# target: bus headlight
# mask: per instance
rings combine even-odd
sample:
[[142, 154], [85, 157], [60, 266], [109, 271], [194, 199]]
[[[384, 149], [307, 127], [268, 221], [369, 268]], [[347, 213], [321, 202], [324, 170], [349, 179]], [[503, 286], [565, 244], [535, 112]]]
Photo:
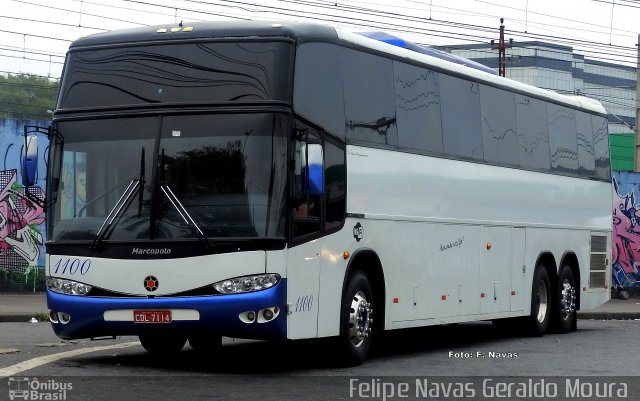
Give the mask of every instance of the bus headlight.
[[78, 295], [83, 296], [88, 294], [92, 287], [89, 285], [69, 280], [62, 279], [58, 278], [47, 278], [46, 283], [47, 288], [52, 291], [63, 294], [74, 295]]
[[249, 292], [266, 289], [275, 286], [280, 280], [280, 275], [276, 274], [264, 274], [260, 275], [256, 275], [240, 277], [226, 280], [212, 284], [216, 291], [223, 294], [229, 294]]

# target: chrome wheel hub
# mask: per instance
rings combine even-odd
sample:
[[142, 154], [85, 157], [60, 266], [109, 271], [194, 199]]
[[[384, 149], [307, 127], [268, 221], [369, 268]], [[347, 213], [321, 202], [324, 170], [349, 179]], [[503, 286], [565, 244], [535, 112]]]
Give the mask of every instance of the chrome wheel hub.
[[350, 307], [349, 320], [349, 334], [352, 344], [356, 347], [360, 346], [370, 334], [373, 321], [372, 317], [373, 311], [371, 304], [367, 301], [363, 292], [359, 291], [353, 296]]
[[564, 280], [561, 291], [560, 298], [560, 305], [561, 319], [565, 320], [569, 319], [575, 311], [575, 302], [576, 298], [575, 293], [575, 289], [568, 280]]

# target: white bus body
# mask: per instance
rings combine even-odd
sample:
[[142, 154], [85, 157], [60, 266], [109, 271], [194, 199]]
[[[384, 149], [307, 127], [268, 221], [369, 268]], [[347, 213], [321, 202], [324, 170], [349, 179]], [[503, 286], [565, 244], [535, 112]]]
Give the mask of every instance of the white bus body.
[[[150, 352], [180, 350], [187, 338], [196, 349], [219, 344], [220, 335], [254, 338], [302, 338], [338, 337], [337, 345], [348, 363], [360, 363], [366, 357], [371, 339], [378, 331], [460, 322], [514, 318], [536, 335], [550, 328], [565, 332], [575, 327], [576, 310], [594, 308], [610, 299], [611, 190], [606, 131], [600, 129], [607, 112], [596, 102], [576, 97], [570, 98], [340, 30], [309, 24], [246, 24], [195, 24], [190, 28], [155, 27], [91, 36], [72, 45], [54, 126], [48, 194], [58, 202], [49, 208], [53, 217], [48, 244], [48, 299], [54, 330], [61, 338], [138, 335]], [[281, 71], [295, 71], [281, 100], [240, 103], [215, 99], [208, 103], [177, 96], [161, 107], [163, 96], [174, 96], [170, 89], [147, 92], [143, 86], [135, 100], [95, 100], [83, 94], [79, 55], [113, 51], [124, 58], [131, 46], [192, 45], [205, 46], [210, 39], [221, 43], [278, 41], [277, 47], [295, 46], [295, 54]], [[216, 201], [209, 205], [199, 195], [208, 184], [180, 181], [200, 173], [186, 158], [192, 127], [215, 127], [242, 112], [235, 125], [256, 118], [255, 127], [284, 127], [256, 135], [248, 127], [231, 145], [205, 148], [245, 174], [226, 198], [214, 195], [235, 185], [232, 179], [210, 190]], [[393, 66], [395, 87], [387, 94], [398, 110], [376, 119], [360, 120], [378, 100], [348, 77], [351, 57], [374, 57], [383, 69]], [[125, 172], [115, 174], [132, 188], [111, 191], [107, 180], [100, 191], [71, 176], [101, 183], [93, 169], [120, 144], [109, 133], [122, 133], [123, 142], [140, 131], [126, 131], [134, 124], [153, 124], [152, 134], [135, 139], [143, 151], [116, 150], [123, 160], [112, 160], [113, 169], [131, 159], [131, 183]], [[425, 145], [411, 145], [413, 112], [437, 105], [438, 133]], [[492, 136], [449, 128], [478, 112], [478, 131], [493, 129], [502, 123], [489, 99], [499, 99], [511, 112], [512, 127]], [[545, 136], [534, 147], [523, 124], [524, 103], [541, 108]], [[449, 117], [446, 88], [470, 86], [477, 110], [458, 109]], [[84, 136], [88, 123], [105, 129], [98, 152]], [[455, 148], [468, 135], [479, 140], [480, 153]], [[259, 155], [261, 148], [272, 160], [255, 168], [250, 155]], [[203, 221], [221, 213], [230, 221], [219, 226]], [[313, 178], [313, 160], [324, 160], [319, 177]], [[231, 173], [211, 163], [210, 175]], [[436, 85], [416, 92], [412, 86], [424, 85], [431, 78]], [[525, 167], [526, 157], [547, 167]], [[145, 80], [133, 70], [131, 86]], [[533, 156], [539, 145], [547, 148], [546, 156]], [[264, 166], [271, 167], [271, 177], [262, 182]], [[316, 51], [338, 56], [314, 59]], [[400, 70], [415, 76], [406, 84]], [[65, 136], [64, 154], [56, 137]], [[557, 132], [569, 122], [573, 132]], [[363, 107], [348, 98], [362, 96]], [[227, 215], [220, 211], [232, 204], [236, 207]], [[434, 102], [415, 103], [433, 95]], [[513, 151], [501, 151], [502, 140]], [[212, 234], [232, 230], [228, 237]], [[195, 135], [194, 143], [209, 141]], [[68, 200], [62, 190], [75, 193]], [[58, 179], [65, 185], [58, 194]], [[247, 221], [235, 217], [245, 212]]]

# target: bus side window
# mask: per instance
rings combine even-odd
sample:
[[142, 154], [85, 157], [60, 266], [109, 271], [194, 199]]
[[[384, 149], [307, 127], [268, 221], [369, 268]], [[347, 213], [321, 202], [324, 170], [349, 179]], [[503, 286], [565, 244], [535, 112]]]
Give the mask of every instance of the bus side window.
[[298, 237], [314, 233], [320, 231], [320, 216], [322, 195], [313, 196], [305, 191], [305, 181], [304, 177], [305, 171], [304, 150], [307, 144], [320, 144], [320, 138], [316, 131], [309, 128], [299, 130], [294, 142], [294, 159], [295, 163], [292, 190], [292, 196], [293, 236]]
[[335, 145], [329, 141], [325, 140], [324, 152], [325, 158], [325, 212], [324, 231], [326, 232], [341, 227], [344, 221], [346, 212], [346, 180], [345, 157], [345, 150]]

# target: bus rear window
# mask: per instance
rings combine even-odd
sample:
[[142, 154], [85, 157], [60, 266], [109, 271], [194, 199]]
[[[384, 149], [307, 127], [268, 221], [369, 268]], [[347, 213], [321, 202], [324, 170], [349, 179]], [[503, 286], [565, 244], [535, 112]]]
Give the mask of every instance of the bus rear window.
[[167, 103], [181, 103], [278, 100], [288, 101], [290, 91], [290, 71], [291, 45], [285, 42], [237, 41], [232, 42], [149, 45], [75, 51], [68, 54], [65, 78], [60, 92], [59, 105], [60, 109]]

